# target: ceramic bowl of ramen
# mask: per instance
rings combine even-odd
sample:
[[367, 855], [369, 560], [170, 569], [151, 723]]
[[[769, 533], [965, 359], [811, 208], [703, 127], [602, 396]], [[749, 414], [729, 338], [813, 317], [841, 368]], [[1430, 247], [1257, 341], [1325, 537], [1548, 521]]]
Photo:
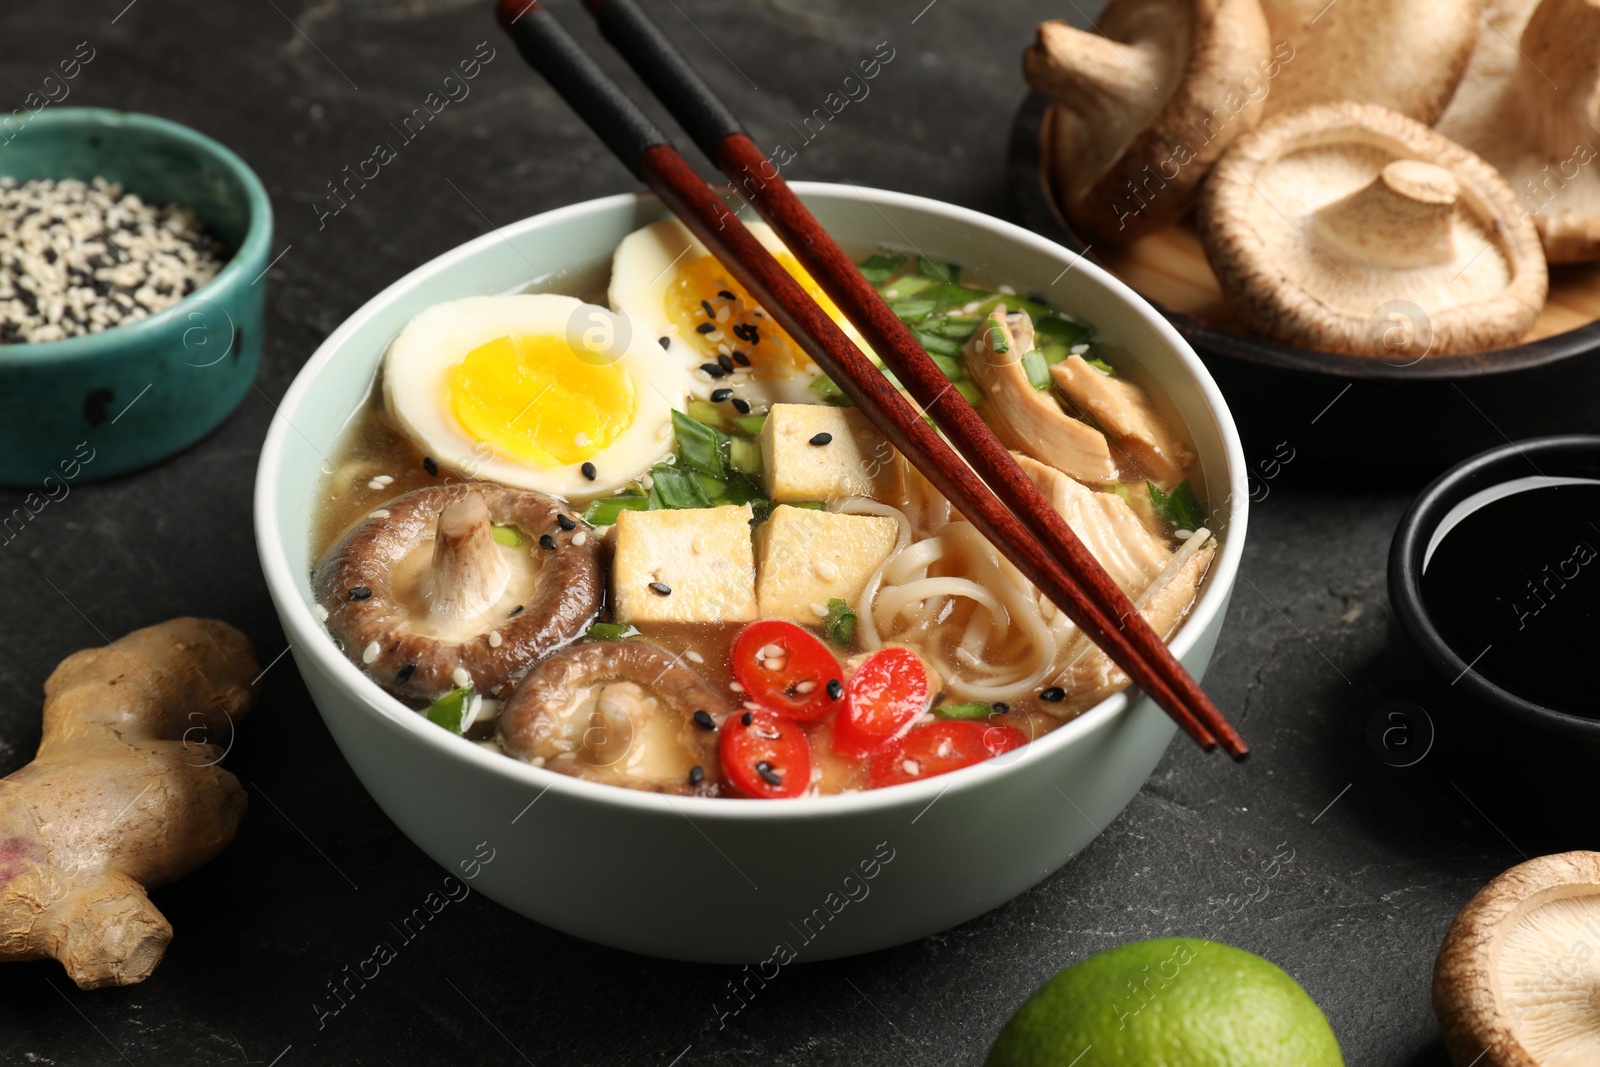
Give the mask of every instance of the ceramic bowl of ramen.
[[[1168, 747], [1175, 726], [1034, 590], [884, 441], [784, 333], [652, 197], [624, 194], [566, 207], [500, 229], [436, 258], [380, 293], [327, 338], [287, 392], [263, 448], [256, 488], [256, 532], [264, 573], [302, 676], [340, 750], [383, 810], [428, 855], [516, 913], [594, 942], [664, 957], [765, 967], [867, 952], [947, 929], [1010, 900], [1064, 865], [1126, 807]], [[910, 195], [798, 182], [799, 193], [1193, 673], [1203, 674], [1218, 638], [1244, 544], [1248, 501], [1240, 443], [1223, 398], [1192, 350], [1147, 302], [1078, 255], [1004, 221]], [[770, 232], [757, 228], [783, 265], [820, 293]]]

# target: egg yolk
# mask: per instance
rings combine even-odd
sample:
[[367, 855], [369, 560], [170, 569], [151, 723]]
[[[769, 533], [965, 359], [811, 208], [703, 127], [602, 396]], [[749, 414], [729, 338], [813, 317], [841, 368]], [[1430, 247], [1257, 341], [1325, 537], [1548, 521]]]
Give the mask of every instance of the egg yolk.
[[[752, 366], [801, 369], [810, 358], [713, 256], [705, 255], [679, 264], [666, 291], [666, 310], [670, 320], [680, 327], [680, 335], [710, 363], [722, 354], [741, 366], [747, 358]], [[790, 252], [780, 251], [773, 256], [831, 319], [843, 323], [843, 314]]]
[[449, 411], [473, 440], [490, 444], [498, 455], [542, 468], [583, 462], [610, 446], [632, 423], [638, 403], [632, 379], [615, 361], [605, 362], [574, 348], [564, 336], [514, 335], [493, 340], [469, 352], [463, 361], [448, 370], [446, 388]]

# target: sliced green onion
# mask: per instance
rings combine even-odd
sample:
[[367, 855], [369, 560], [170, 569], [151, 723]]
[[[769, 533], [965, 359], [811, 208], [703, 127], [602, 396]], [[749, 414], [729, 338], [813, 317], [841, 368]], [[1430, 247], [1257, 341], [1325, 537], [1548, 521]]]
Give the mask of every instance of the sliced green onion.
[[885, 283], [899, 271], [907, 258], [903, 255], [893, 255], [880, 253], [870, 257], [859, 265], [858, 269], [866, 280], [875, 286], [879, 286]]
[[1049, 370], [1049, 366], [1044, 358], [1036, 349], [1023, 354], [1021, 358], [1022, 365], [1030, 383], [1037, 390], [1044, 390], [1050, 387], [1051, 380]]
[[618, 514], [624, 510], [644, 511], [650, 509], [650, 499], [646, 496], [635, 494], [627, 494], [594, 500], [586, 509], [584, 519], [592, 525], [604, 526], [616, 524]]
[[509, 526], [491, 525], [491, 532], [492, 538], [496, 543], [510, 547], [519, 547], [522, 543], [522, 538], [520, 533], [515, 527]]
[[849, 400], [842, 390], [829, 378], [825, 375], [820, 375], [809, 384], [808, 389], [821, 398], [827, 403], [842, 406], [849, 406]]
[[1066, 346], [1059, 343], [1046, 340], [1040, 343], [1037, 350], [1048, 365], [1052, 365], [1062, 362], [1071, 354]]
[[723, 458], [727, 436], [719, 431], [675, 410], [672, 413], [672, 425], [676, 435], [679, 454], [684, 464], [693, 469], [721, 480], [726, 471]]
[[1194, 531], [1200, 529], [1204, 521], [1204, 514], [1189, 482], [1185, 478], [1171, 492], [1164, 492], [1154, 482], [1146, 482], [1155, 513], [1159, 517], [1171, 523], [1179, 529]]
[[953, 383], [956, 389], [971, 406], [978, 406], [985, 398], [983, 391], [974, 383], [969, 380], [960, 380]]
[[977, 326], [982, 320], [948, 317], [936, 325], [924, 326], [926, 330], [948, 339], [964, 342], [976, 331]]
[[819, 501], [803, 501], [801, 502], [786, 503], [786, 506], [808, 510], [823, 511], [827, 510], [825, 502]]
[[727, 489], [725, 480], [713, 477], [696, 471], [694, 477], [699, 483], [707, 499], [708, 504], [715, 506], [725, 500]]
[[473, 689], [470, 685], [453, 690], [442, 697], [429, 707], [425, 714], [430, 721], [459, 735], [464, 732], [467, 723], [466, 718], [471, 706]]
[[753, 414], [751, 415], [735, 415], [729, 420], [735, 429], [752, 437], [758, 436], [761, 432], [767, 417], [765, 414]]
[[725, 425], [725, 415], [722, 409], [715, 404], [706, 401], [692, 400], [685, 406], [689, 417], [708, 426], [720, 429]]
[[857, 617], [846, 600], [839, 598], [832, 598], [827, 603], [828, 612], [823, 622], [824, 631], [832, 642], [839, 647], [849, 647], [853, 641], [857, 624]]
[[1042, 316], [1035, 317], [1035, 331], [1043, 338], [1047, 338], [1070, 347], [1090, 340], [1091, 330], [1087, 327], [1053, 312]]
[[960, 360], [946, 355], [930, 353], [930, 357], [935, 364], [947, 377], [953, 380], [960, 380], [966, 377], [964, 366]]
[[586, 632], [586, 637], [591, 640], [600, 641], [614, 641], [627, 639], [640, 633], [638, 628], [630, 624], [596, 622], [591, 625]]
[[1005, 329], [998, 322], [989, 326], [987, 330], [987, 342], [990, 349], [997, 354], [1009, 353], [1009, 343]]
[[942, 355], [954, 358], [961, 356], [963, 346], [960, 342], [931, 333], [925, 331], [917, 330], [914, 335], [921, 346], [931, 355]]
[[953, 284], [960, 280], [960, 268], [954, 264], [942, 263], [919, 256], [916, 263], [917, 273], [925, 277], [930, 277], [949, 284]]
[[884, 299], [891, 302], [905, 299], [933, 287], [938, 284], [935, 279], [912, 274], [899, 277], [879, 290]]
[[937, 309], [937, 305], [932, 301], [920, 299], [898, 301], [890, 305], [891, 309], [902, 322], [909, 323], [919, 322]]
[[942, 719], [961, 721], [984, 719], [995, 711], [991, 704], [980, 702], [970, 702], [958, 704], [940, 706], [932, 709], [935, 716]]
[[764, 491], [757, 481], [744, 474], [736, 472], [729, 477], [725, 489], [725, 497], [728, 503], [735, 505], [749, 503], [758, 508], [762, 503], [770, 506], [770, 501], [766, 501]]
[[652, 481], [652, 496], [659, 500], [661, 507], [668, 509], [704, 508], [710, 506], [710, 501], [695, 471], [674, 465], [659, 464], [650, 470]]
[[985, 309], [962, 313], [965, 314], [986, 314], [988, 309], [1004, 298], [992, 292], [964, 287], [952, 282], [932, 286], [923, 290], [918, 294], [921, 299], [932, 301], [941, 309], [964, 308], [970, 304], [988, 305]]
[[1114, 377], [1116, 376], [1115, 368], [1105, 361], [1099, 358], [1085, 359], [1088, 364], [1107, 376]]
[[762, 469], [762, 458], [759, 442], [746, 438], [735, 438], [730, 441], [729, 456], [730, 465], [735, 471], [747, 474], [760, 474]]

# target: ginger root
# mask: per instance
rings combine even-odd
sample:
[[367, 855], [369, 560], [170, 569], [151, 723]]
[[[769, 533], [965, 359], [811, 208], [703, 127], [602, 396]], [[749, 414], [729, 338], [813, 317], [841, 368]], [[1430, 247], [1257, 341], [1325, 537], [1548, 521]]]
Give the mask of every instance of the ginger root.
[[0, 961], [56, 958], [81, 988], [130, 985], [151, 975], [172, 937], [172, 927], [146, 896], [146, 890], [172, 882], [214, 857], [232, 840], [247, 803], [237, 778], [218, 766], [232, 740], [234, 722], [250, 708], [257, 668], [248, 638], [224, 622], [182, 617], [131, 633], [108, 646], [76, 652], [61, 662], [46, 682], [42, 740], [34, 761], [0, 781]]

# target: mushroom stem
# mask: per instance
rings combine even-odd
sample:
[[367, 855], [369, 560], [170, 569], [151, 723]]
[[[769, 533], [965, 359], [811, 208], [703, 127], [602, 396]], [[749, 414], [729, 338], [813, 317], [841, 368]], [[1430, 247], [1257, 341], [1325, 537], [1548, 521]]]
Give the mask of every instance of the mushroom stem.
[[1554, 160], [1567, 157], [1580, 145], [1593, 144], [1600, 115], [1600, 0], [1542, 0], [1531, 16], [1521, 36], [1515, 94], [1524, 105], [1517, 111], [1517, 121], [1528, 123], [1535, 139]]
[[1092, 129], [1111, 131], [1145, 121], [1160, 105], [1163, 95], [1159, 87], [1165, 77], [1159, 56], [1149, 48], [1125, 44], [1094, 33], [1079, 30], [1060, 20], [1040, 24], [1034, 44], [1024, 53], [1024, 72], [1031, 85], [1066, 105]]
[[1442, 265], [1455, 259], [1454, 225], [1461, 189], [1453, 174], [1440, 166], [1416, 160], [1397, 160], [1388, 164], [1370, 184], [1343, 198], [1319, 208], [1313, 215], [1313, 237], [1319, 246], [1352, 260], [1402, 269]]
[[431, 617], [437, 621], [459, 621], [481, 615], [503, 595], [511, 578], [511, 569], [493, 539], [488, 508], [479, 493], [470, 493], [443, 509], [439, 517], [431, 564], [424, 586]]

